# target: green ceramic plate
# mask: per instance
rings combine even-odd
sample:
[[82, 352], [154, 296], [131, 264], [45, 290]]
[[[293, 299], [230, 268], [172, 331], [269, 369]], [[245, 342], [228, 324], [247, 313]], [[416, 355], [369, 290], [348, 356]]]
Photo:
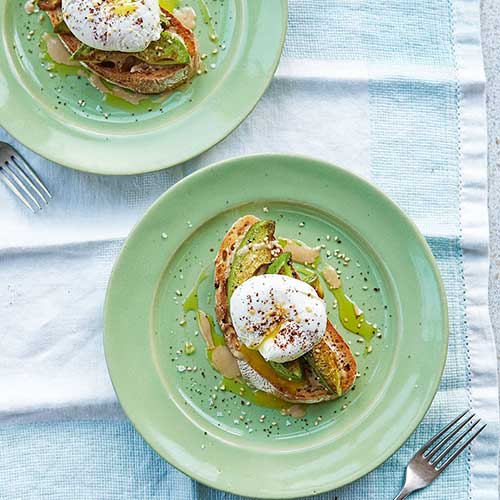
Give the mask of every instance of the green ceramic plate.
[[[219, 489], [253, 497], [284, 498], [313, 494], [336, 488], [363, 476], [392, 455], [411, 434], [425, 414], [437, 390], [447, 352], [447, 306], [442, 284], [431, 252], [418, 230], [390, 200], [367, 182], [342, 169], [311, 159], [276, 155], [236, 158], [204, 169], [187, 178], [165, 193], [150, 209], [125, 244], [110, 281], [105, 310], [105, 353], [114, 388], [128, 417], [150, 445], [170, 463], [201, 482]], [[277, 234], [324, 246], [323, 260], [340, 267], [345, 290], [380, 328], [381, 338], [374, 338], [372, 353], [365, 356], [356, 336], [339, 328], [358, 356], [360, 376], [353, 390], [337, 401], [312, 406], [303, 420], [282, 416], [278, 411], [249, 404], [241, 396], [220, 389], [221, 377], [209, 366], [193, 313], [183, 314], [182, 303], [202, 269], [207, 268], [210, 276], [199, 289], [200, 307], [213, 315], [213, 260], [222, 236], [236, 218], [248, 213], [277, 221]], [[191, 356], [182, 352], [186, 341], [192, 342], [197, 350]], [[327, 295], [330, 319], [338, 325], [337, 313]], [[345, 265], [334, 257], [336, 249], [352, 259]]]
[[[183, 0], [181, 5], [191, 5], [198, 13], [197, 33], [201, 53], [209, 56], [203, 61], [208, 72], [195, 79], [191, 85], [174, 93], [162, 104], [150, 99], [136, 107], [116, 98], [106, 98], [83, 78], [76, 74], [77, 69], [57, 66], [53, 68], [43, 49], [43, 33], [51, 30], [48, 19], [39, 13], [27, 15], [24, 10], [24, 0], [0, 0], [0, 124], [17, 139], [42, 156], [66, 166], [94, 173], [123, 175], [153, 171], [183, 162], [210, 148], [230, 133], [247, 116], [264, 92], [272, 77], [279, 61], [285, 36], [287, 20], [287, 0], [204, 0], [210, 10], [219, 38], [217, 43], [210, 41], [208, 25], [203, 23], [198, 0]], [[211, 54], [217, 47], [218, 55]]]

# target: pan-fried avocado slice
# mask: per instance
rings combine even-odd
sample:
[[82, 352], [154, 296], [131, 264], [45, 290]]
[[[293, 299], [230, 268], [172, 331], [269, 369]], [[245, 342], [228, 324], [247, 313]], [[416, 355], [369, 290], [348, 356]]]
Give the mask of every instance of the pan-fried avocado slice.
[[331, 347], [327, 343], [323, 341], [319, 343], [310, 351], [305, 355], [306, 359], [314, 373], [325, 387], [340, 397], [343, 393], [340, 373], [336, 363], [336, 357]]
[[301, 364], [300, 359], [297, 359], [292, 361], [284, 363], [280, 363], [269, 361], [268, 362], [271, 366], [277, 373], [281, 377], [287, 380], [291, 380], [295, 381], [304, 380], [304, 376]]
[[291, 252], [286, 252], [281, 254], [278, 258], [271, 263], [266, 272], [266, 274], [283, 274], [290, 277], [294, 277], [293, 276], [291, 265]]
[[233, 259], [228, 280], [228, 303], [236, 287], [256, 274], [259, 269], [270, 264], [273, 260], [273, 256], [268, 244], [274, 239], [274, 235], [275, 225], [273, 221], [260, 221], [251, 226], [236, 252]]

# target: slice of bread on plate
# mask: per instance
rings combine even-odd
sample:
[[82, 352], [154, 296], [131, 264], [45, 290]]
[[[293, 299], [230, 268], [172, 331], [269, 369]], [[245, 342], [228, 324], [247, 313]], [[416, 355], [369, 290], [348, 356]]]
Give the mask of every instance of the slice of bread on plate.
[[[165, 30], [181, 39], [190, 56], [188, 62], [180, 64], [152, 64], [145, 61], [133, 54], [115, 51], [93, 51], [94, 59], [85, 57], [75, 59], [94, 74], [111, 83], [138, 93], [147, 94], [156, 94], [172, 90], [190, 81], [195, 75], [199, 67], [199, 54], [196, 38], [192, 30], [186, 27], [174, 14], [162, 9], [162, 18], [166, 25]], [[78, 55], [83, 45], [64, 25], [60, 2], [56, 0], [40, 0], [39, 5], [48, 15], [56, 33], [65, 47], [74, 57]]]
[[[348, 345], [334, 327], [331, 322], [327, 321], [326, 331], [321, 341], [305, 356], [306, 362], [302, 363], [304, 375], [302, 380], [292, 380], [277, 376], [275, 371], [258, 352], [247, 348], [241, 343], [232, 324], [229, 308], [229, 298], [232, 286], [231, 268], [236, 254], [250, 229], [261, 220], [249, 214], [237, 220], [227, 232], [222, 242], [215, 261], [215, 309], [217, 321], [223, 333], [227, 346], [238, 361], [243, 378], [256, 388], [269, 392], [286, 401], [301, 403], [314, 403], [337, 398], [349, 390], [355, 382], [357, 367], [355, 359]], [[273, 258], [285, 251], [278, 246], [274, 250]], [[335, 383], [331, 383], [332, 377], [328, 376], [334, 372]], [[274, 225], [272, 221], [272, 237], [274, 240]], [[299, 278], [298, 274], [293, 269], [293, 276]]]

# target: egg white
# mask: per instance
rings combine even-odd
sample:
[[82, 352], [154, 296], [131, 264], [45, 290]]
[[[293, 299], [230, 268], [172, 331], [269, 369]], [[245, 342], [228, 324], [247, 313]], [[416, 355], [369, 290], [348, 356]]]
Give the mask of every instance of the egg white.
[[106, 51], [139, 52], [145, 50], [150, 43], [159, 39], [161, 34], [160, 11], [158, 0], [62, 0], [62, 7], [63, 17], [69, 29], [75, 37], [85, 44], [93, 48]]
[[234, 291], [230, 301], [230, 312], [233, 325], [239, 339], [246, 346], [252, 349], [257, 349], [266, 360], [282, 363], [296, 359], [312, 349], [321, 339], [325, 333], [327, 318], [325, 303], [311, 286], [297, 279], [281, 275], [270, 274], [253, 277], [242, 284]]

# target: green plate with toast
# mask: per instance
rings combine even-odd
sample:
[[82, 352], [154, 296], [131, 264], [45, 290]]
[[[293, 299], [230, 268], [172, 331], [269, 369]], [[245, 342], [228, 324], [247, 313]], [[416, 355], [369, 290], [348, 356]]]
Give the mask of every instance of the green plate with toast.
[[182, 0], [160, 0], [161, 5], [191, 6], [197, 14], [196, 33], [201, 58], [200, 75], [162, 99], [152, 96], [136, 105], [96, 89], [82, 73], [82, 69], [54, 63], [47, 52], [46, 33], [52, 34], [53, 29], [46, 14], [36, 11], [28, 15], [26, 1], [0, 0], [0, 124], [15, 138], [40, 155], [65, 166], [93, 173], [118, 175], [135, 174], [158, 170], [186, 161], [215, 145], [236, 128], [254, 107], [272, 79], [280, 58], [285, 38], [287, 22], [287, 0]]
[[[167, 191], [148, 211], [126, 241], [112, 273], [105, 306], [105, 354], [113, 385], [124, 411], [144, 439], [169, 463], [207, 486], [255, 498], [289, 498], [311, 495], [341, 487], [367, 474], [397, 451], [418, 425], [434, 398], [447, 357], [448, 321], [445, 293], [431, 252], [420, 232], [392, 201], [366, 181], [338, 167], [311, 159], [281, 155], [256, 155], [228, 160], [196, 172]], [[308, 405], [305, 415], [292, 415], [284, 408], [273, 408], [252, 396], [250, 389], [227, 384], [209, 362], [195, 313], [183, 306], [196, 288], [198, 307], [209, 315], [214, 316], [214, 260], [223, 236], [236, 219], [247, 214], [276, 221], [276, 235], [320, 246], [323, 261], [340, 268], [343, 289], [378, 329], [369, 350], [365, 349], [358, 336], [343, 328], [332, 298], [325, 294], [329, 317], [356, 355], [358, 377], [354, 387], [337, 400]]]

